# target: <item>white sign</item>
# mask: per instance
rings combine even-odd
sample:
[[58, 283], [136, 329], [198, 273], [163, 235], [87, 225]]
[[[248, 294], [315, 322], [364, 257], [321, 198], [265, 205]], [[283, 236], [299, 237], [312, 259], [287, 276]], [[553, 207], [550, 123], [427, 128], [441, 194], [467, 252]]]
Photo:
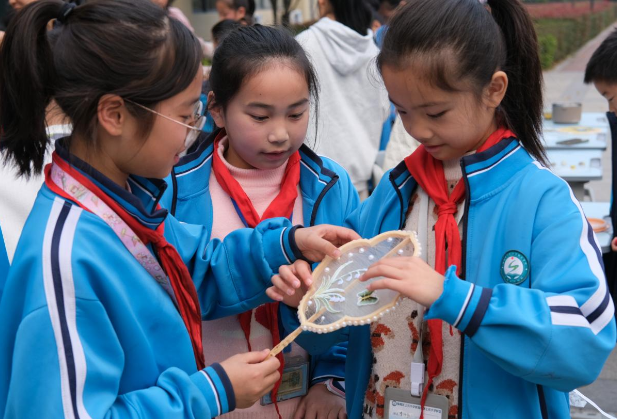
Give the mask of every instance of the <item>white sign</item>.
[[[389, 411], [389, 417], [386, 419], [420, 419], [421, 407], [420, 405], [404, 402], [394, 400], [390, 400]], [[426, 406], [424, 407], [424, 419], [442, 419], [442, 409]]]

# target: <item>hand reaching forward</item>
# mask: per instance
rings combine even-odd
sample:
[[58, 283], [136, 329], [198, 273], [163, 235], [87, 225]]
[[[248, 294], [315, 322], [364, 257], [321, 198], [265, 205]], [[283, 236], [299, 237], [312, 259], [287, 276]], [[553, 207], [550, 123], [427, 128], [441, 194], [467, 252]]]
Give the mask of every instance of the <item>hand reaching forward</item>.
[[295, 241], [298, 248], [305, 258], [314, 262], [320, 262], [326, 255], [336, 259], [341, 256], [341, 252], [337, 248], [350, 241], [360, 239], [360, 236], [352, 230], [342, 227], [324, 224], [311, 227], [303, 228], [298, 228], [295, 232]]
[[360, 281], [366, 281], [372, 278], [383, 276], [385, 278], [374, 281], [366, 287], [368, 290], [389, 289], [396, 291], [428, 308], [440, 297], [443, 291], [444, 276], [437, 272], [421, 259], [417, 257], [393, 257], [381, 259], [371, 266], [360, 279]]

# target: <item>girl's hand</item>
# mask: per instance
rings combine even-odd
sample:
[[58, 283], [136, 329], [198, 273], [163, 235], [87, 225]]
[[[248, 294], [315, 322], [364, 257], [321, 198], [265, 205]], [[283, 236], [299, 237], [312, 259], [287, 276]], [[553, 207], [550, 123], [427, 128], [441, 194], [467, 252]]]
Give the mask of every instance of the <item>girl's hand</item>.
[[268, 297], [276, 301], [282, 302], [291, 307], [297, 308], [302, 298], [312, 283], [311, 266], [306, 262], [302, 260], [298, 260], [293, 264], [279, 267], [279, 274], [272, 277], [272, 284], [274, 285], [266, 290]]
[[383, 276], [384, 278], [373, 282], [367, 286], [367, 290], [388, 289], [396, 291], [428, 308], [440, 297], [443, 291], [444, 276], [438, 273], [421, 259], [417, 257], [392, 257], [382, 259], [371, 266], [360, 279], [360, 281], [366, 281], [372, 278]]
[[318, 262], [322, 260], [325, 256], [329, 256], [335, 259], [339, 258], [342, 254], [337, 248], [350, 241], [360, 239], [360, 236], [352, 230], [345, 228], [324, 224], [318, 226], [296, 229], [295, 234], [295, 242], [305, 258], [311, 261]]
[[345, 399], [338, 396], [332, 393], [322, 384], [317, 384], [311, 387], [307, 395], [301, 400], [292, 419], [347, 419]]
[[611, 248], [613, 252], [617, 252], [617, 237], [615, 237], [611, 242]]
[[269, 349], [258, 352], [250, 352], [233, 356], [220, 363], [230, 379], [236, 398], [236, 407], [241, 409], [250, 407], [264, 395], [270, 392], [280, 377], [278, 370], [280, 363], [276, 357], [268, 357]]

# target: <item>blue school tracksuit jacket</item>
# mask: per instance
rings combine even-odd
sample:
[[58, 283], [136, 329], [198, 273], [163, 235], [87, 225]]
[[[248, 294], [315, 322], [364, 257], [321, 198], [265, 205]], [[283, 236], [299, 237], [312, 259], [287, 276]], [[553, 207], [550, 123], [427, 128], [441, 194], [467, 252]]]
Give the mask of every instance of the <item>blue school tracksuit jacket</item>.
[[[301, 161], [300, 189], [302, 193], [304, 225], [311, 226], [322, 224], [343, 225], [347, 216], [359, 205], [358, 194], [345, 170], [331, 160], [318, 156], [304, 144], [300, 149]], [[204, 224], [209, 231], [213, 221], [213, 211], [211, 197], [209, 191], [209, 183], [212, 166], [213, 143], [219, 131], [207, 137], [202, 135], [202, 142], [176, 165], [167, 182], [172, 185], [164, 195], [160, 204], [170, 209], [177, 219], [192, 224]], [[329, 378], [344, 379], [345, 365], [345, 356], [348, 346], [343, 342], [333, 346], [324, 353], [314, 356], [311, 365], [311, 384], [322, 382]]]
[[[431, 307], [426, 319], [443, 319], [463, 333], [459, 390], [459, 417], [463, 419], [490, 418], [511, 419], [553, 419], [570, 417], [568, 391], [595, 381], [615, 344], [616, 338], [613, 302], [608, 292], [600, 251], [592, 230], [566, 182], [531, 158], [515, 138], [510, 138], [481, 153], [464, 157], [461, 164], [467, 191], [464, 219], [462, 278], [457, 277], [453, 266], [447, 270], [443, 294]], [[374, 193], [347, 219], [350, 226], [367, 238], [386, 231], [404, 228], [409, 201], [418, 185], [402, 162], [384, 177]], [[350, 350], [347, 357], [346, 384], [348, 418], [360, 419], [373, 361], [369, 326], [347, 327], [338, 333], [319, 335], [305, 333], [297, 340], [310, 352], [317, 352], [338, 339], [348, 339]], [[288, 331], [297, 326], [297, 321], [292, 312], [284, 318]], [[513, 259], [521, 262], [516, 270], [509, 266]]]
[[[220, 365], [214, 364], [201, 371], [197, 370], [190, 339], [182, 319], [170, 297], [140, 264], [103, 220], [53, 193], [43, 185], [24, 228], [0, 302], [0, 415], [5, 419], [52, 418], [211, 418], [235, 409], [235, 396], [229, 379]], [[164, 221], [166, 240], [176, 247], [192, 275], [198, 294], [204, 319], [233, 315], [258, 306], [266, 300], [265, 291], [279, 266], [295, 259], [292, 226], [285, 218], [270, 219], [254, 229], [242, 229], [230, 234], [224, 241], [210, 240], [204, 227], [183, 225], [156, 206], [165, 186], [165, 182], [134, 178], [129, 179], [131, 194], [77, 159], [71, 162], [144, 225], [154, 229]], [[66, 161], [69, 157], [63, 147], [56, 150]]]

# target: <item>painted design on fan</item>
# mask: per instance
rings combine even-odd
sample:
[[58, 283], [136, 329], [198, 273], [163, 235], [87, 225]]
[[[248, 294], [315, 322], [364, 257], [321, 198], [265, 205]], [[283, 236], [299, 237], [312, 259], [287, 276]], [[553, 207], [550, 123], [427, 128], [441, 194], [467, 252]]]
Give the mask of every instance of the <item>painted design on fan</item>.
[[326, 276], [313, 296], [312, 300], [316, 304], [315, 311], [319, 312], [323, 306], [329, 313], [340, 313], [341, 311], [334, 308], [331, 303], [345, 302], [345, 290], [337, 287], [332, 288], [336, 282], [337, 285], [342, 285], [352, 280], [360, 277], [367, 269], [363, 269], [355, 270], [342, 275], [341, 274], [344, 268], [354, 262], [350, 261], [343, 264], [330, 276]]
[[357, 294], [358, 299], [357, 301], [357, 305], [359, 306], [363, 306], [377, 304], [379, 300], [378, 296], [374, 295], [374, 291], [364, 290]]

